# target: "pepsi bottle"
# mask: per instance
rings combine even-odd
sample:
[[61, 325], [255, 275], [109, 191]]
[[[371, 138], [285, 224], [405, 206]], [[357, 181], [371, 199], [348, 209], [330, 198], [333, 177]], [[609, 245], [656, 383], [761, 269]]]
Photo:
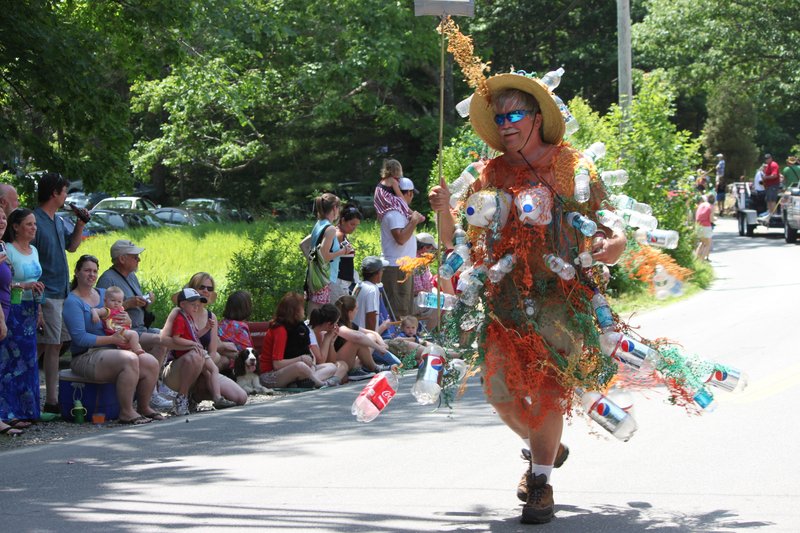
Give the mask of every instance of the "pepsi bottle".
[[439, 400], [441, 390], [441, 383], [443, 372], [445, 365], [445, 354], [443, 349], [439, 346], [433, 345], [428, 353], [424, 355], [422, 363], [418, 370], [416, 381], [412, 389], [412, 394], [420, 405], [427, 405], [435, 403]]
[[631, 438], [638, 427], [633, 417], [622, 408], [601, 393], [592, 391], [586, 391], [577, 387], [576, 392], [580, 398], [584, 410], [589, 417], [614, 436], [620, 440], [626, 442]]

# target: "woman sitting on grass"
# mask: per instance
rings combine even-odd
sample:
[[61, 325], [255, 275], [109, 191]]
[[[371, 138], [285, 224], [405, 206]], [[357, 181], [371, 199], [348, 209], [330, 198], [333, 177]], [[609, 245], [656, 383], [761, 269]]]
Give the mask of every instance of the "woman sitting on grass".
[[284, 388], [292, 384], [299, 385], [309, 385], [317, 388], [332, 384], [325, 381], [333, 376], [337, 369], [337, 365], [327, 363], [317, 364], [317, 360], [311, 351], [311, 331], [304, 321], [304, 299], [302, 295], [290, 291], [280, 299], [274, 317], [267, 331], [259, 358], [261, 372], [260, 383], [267, 388]]

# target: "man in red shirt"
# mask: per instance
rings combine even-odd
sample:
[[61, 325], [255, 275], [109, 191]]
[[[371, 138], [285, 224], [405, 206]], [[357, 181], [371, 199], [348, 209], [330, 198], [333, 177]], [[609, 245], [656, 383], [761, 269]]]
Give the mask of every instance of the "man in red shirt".
[[777, 203], [777, 197], [781, 179], [779, 167], [770, 154], [765, 154], [765, 166], [763, 182], [766, 190], [766, 198], [768, 211], [771, 215], [774, 211]]

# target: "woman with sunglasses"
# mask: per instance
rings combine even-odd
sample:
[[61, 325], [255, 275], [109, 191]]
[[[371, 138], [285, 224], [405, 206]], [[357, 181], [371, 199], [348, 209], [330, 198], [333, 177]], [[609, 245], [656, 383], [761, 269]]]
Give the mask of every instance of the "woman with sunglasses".
[[[191, 288], [197, 291], [206, 302], [200, 301], [197, 312], [192, 314], [191, 318], [197, 331], [198, 340], [221, 372], [230, 372], [233, 360], [228, 356], [221, 356], [218, 352], [219, 345], [218, 328], [218, 322], [216, 316], [207, 306], [214, 303], [216, 296], [214, 279], [207, 272], [198, 272], [191, 277], [185, 288]], [[216, 397], [208, 385], [208, 381], [203, 379], [194, 379], [193, 383], [192, 397], [197, 401], [209, 400], [215, 402], [215, 408], [224, 408], [245, 404], [247, 400], [247, 393], [234, 381], [224, 374], [217, 374], [214, 378], [218, 383], [221, 397]], [[172, 335], [173, 326], [180, 309], [176, 308], [169, 315], [162, 330], [162, 335]], [[199, 372], [196, 378], [200, 377]]]
[[[7, 330], [0, 355], [0, 417], [4, 420], [18, 420], [34, 421], [40, 418], [40, 389], [37, 356], [36, 330], [41, 321], [40, 299], [45, 285], [38, 280], [42, 272], [37, 249], [31, 244], [35, 237], [37, 228], [35, 216], [30, 209], [17, 209], [11, 213], [7, 222], [3, 219], [2, 224], [4, 232], [4, 252], [7, 256], [5, 263], [13, 274], [9, 288], [9, 310], [5, 313]], [[12, 304], [11, 295], [12, 290], [15, 296]], [[49, 414], [48, 420], [56, 417]]]
[[[69, 294], [64, 303], [63, 319], [71, 337], [70, 350], [72, 354], [71, 368], [74, 373], [91, 380], [115, 383], [120, 410], [118, 422], [122, 424], [140, 425], [165, 418], [150, 407], [150, 400], [158, 377], [159, 365], [155, 357], [148, 353], [137, 354], [117, 347], [125, 344], [125, 337], [120, 333], [106, 336], [101, 322], [94, 322], [92, 309], [104, 310], [104, 289], [96, 289], [94, 285], [98, 277], [99, 261], [95, 256], [83, 255], [77, 261]], [[134, 392], [137, 399], [138, 412], [133, 405]]]
[[350, 205], [345, 205], [341, 210], [339, 219], [336, 229], [336, 238], [340, 248], [344, 249], [349, 247], [349, 253], [342, 255], [339, 259], [339, 265], [337, 275], [337, 279], [332, 282], [330, 294], [330, 301], [335, 303], [340, 296], [348, 295], [352, 293], [352, 288], [358, 280], [355, 270], [354, 261], [355, 252], [348, 238], [357, 228], [364, 217], [357, 207]]

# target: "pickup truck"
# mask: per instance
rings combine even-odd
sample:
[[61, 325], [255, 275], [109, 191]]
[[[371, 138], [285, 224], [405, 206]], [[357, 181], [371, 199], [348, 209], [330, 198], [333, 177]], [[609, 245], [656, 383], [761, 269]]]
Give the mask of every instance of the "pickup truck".
[[763, 192], [756, 192], [751, 189], [752, 185], [750, 182], [734, 182], [731, 187], [735, 202], [739, 236], [753, 236], [756, 227], [777, 228], [783, 229], [785, 241], [789, 243], [795, 242], [800, 228], [800, 188], [797, 183], [782, 192], [780, 198], [780, 204], [773, 214], [768, 214], [766, 200]]

